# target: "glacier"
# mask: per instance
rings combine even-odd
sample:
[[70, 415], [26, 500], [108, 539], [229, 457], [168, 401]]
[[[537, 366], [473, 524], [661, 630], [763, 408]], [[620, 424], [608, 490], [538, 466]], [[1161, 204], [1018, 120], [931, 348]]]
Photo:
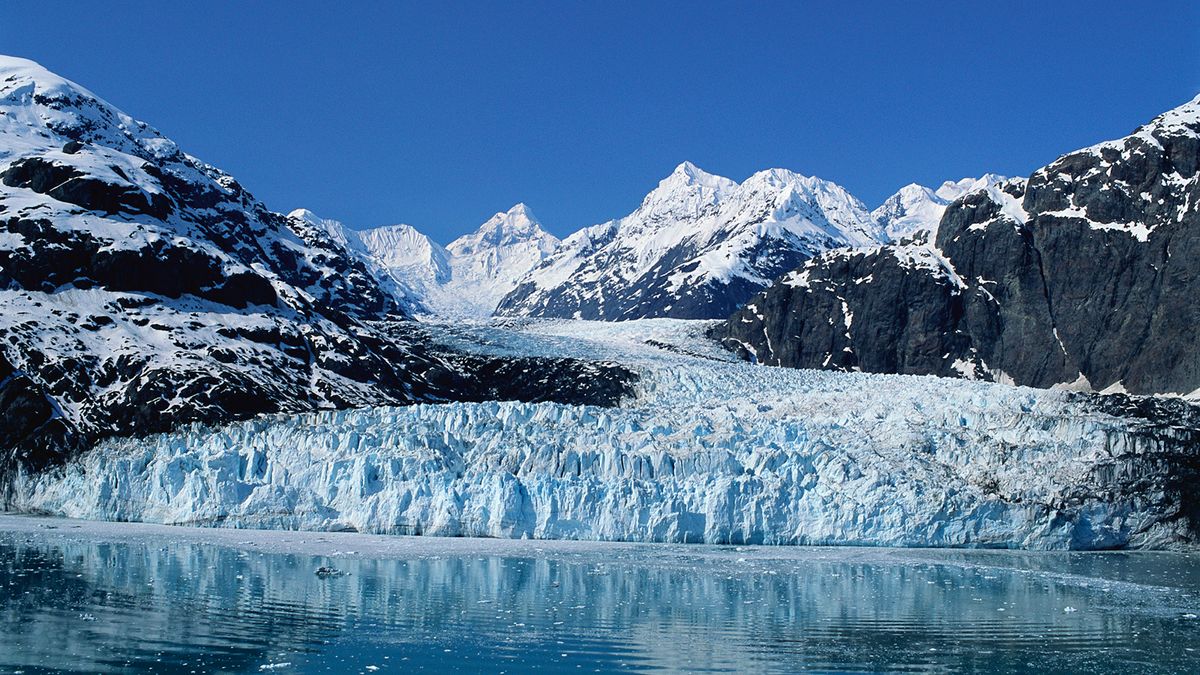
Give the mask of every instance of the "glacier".
[[635, 394], [614, 408], [514, 402], [428, 404], [262, 417], [217, 428], [198, 425], [162, 435], [107, 441], [58, 470], [15, 476], [8, 496], [12, 510], [84, 518], [227, 527], [333, 530], [427, 535], [697, 543], [995, 547], [1041, 549], [1089, 549], [1191, 545], [1190, 499], [1176, 488], [1181, 460], [1196, 469], [1195, 434], [1146, 418], [1110, 414], [1094, 395], [940, 378], [783, 369], [737, 362], [702, 335], [714, 322], [657, 319], [625, 322], [519, 321], [430, 326], [438, 342], [499, 355], [548, 355], [618, 360], [640, 374]]

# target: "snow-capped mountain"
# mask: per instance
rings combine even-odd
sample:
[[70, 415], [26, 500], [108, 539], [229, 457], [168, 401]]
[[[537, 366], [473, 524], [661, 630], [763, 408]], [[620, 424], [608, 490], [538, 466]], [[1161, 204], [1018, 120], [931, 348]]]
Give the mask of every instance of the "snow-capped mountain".
[[1200, 344], [1194, 333], [1200, 322], [1200, 208], [1200, 101], [1200, 97], [1158, 117], [1129, 136], [1064, 155], [1028, 178], [972, 187], [947, 207], [931, 245], [887, 245], [867, 250], [832, 252], [810, 260], [722, 324], [715, 333], [745, 356], [766, 363], [807, 368], [836, 368], [969, 377], [1037, 386], [1200, 396]]
[[862, 203], [837, 184], [779, 169], [758, 172], [741, 183], [707, 173], [686, 161], [660, 182], [635, 211], [624, 218], [588, 228], [564, 240], [559, 250], [521, 279], [516, 289], [502, 300], [496, 312], [501, 315], [604, 319], [612, 320], [645, 317], [712, 318], [726, 315], [780, 274], [813, 255], [832, 248], [867, 245], [878, 241], [878, 227]]
[[956, 199], [975, 190], [989, 187], [1004, 181], [1006, 177], [988, 173], [980, 178], [965, 178], [958, 181], [946, 181], [936, 190], [913, 183], [905, 186], [870, 213], [888, 242], [897, 242], [908, 239], [931, 241], [936, 235], [937, 226], [947, 206]]
[[397, 278], [410, 282], [415, 289], [427, 285], [440, 285], [450, 280], [450, 255], [447, 250], [411, 225], [395, 224], [357, 232], [366, 253], [382, 267], [392, 272]]
[[359, 236], [369, 256], [404, 288], [410, 289], [420, 312], [442, 317], [490, 317], [501, 299], [513, 289], [520, 278], [554, 252], [560, 244], [558, 239], [544, 230], [541, 224], [525, 204], [519, 203], [506, 212], [498, 212], [471, 234], [465, 235], [443, 247], [409, 225], [391, 225], [359, 232]]
[[[188, 422], [223, 422], [256, 414], [500, 395], [545, 399], [545, 391], [496, 393], [496, 383], [482, 381], [508, 365], [430, 353], [414, 323], [382, 268], [371, 263], [360, 237], [337, 224], [301, 213], [288, 217], [270, 211], [229, 175], [181, 151], [172, 141], [81, 87], [21, 58], [0, 57], [0, 425], [0, 474], [14, 465], [35, 468], [102, 437], [161, 431]], [[509, 371], [504, 386], [524, 376]]]
[[4, 400], [5, 448], [18, 451], [3, 462], [36, 465], [100, 436], [157, 431], [190, 421], [219, 421], [267, 412], [408, 401], [433, 395], [438, 365], [399, 341], [377, 343], [362, 332], [361, 320], [403, 318], [406, 312], [329, 230], [270, 212], [232, 177], [181, 151], [173, 142], [83, 88], [21, 58], [0, 57], [0, 316], [0, 389]]

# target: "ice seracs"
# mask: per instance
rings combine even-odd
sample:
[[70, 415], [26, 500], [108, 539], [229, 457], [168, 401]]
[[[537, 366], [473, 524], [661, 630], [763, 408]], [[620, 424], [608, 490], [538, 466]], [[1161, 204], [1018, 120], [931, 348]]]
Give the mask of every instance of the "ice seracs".
[[403, 534], [710, 543], [827, 544], [1083, 549], [1194, 544], [1195, 531], [1187, 516], [1188, 432], [1197, 424], [1172, 413], [1122, 415], [1121, 405], [1085, 395], [958, 380], [767, 368], [733, 361], [700, 335], [708, 322], [653, 320], [622, 322], [534, 322], [517, 331], [485, 326], [439, 326], [437, 339], [499, 355], [601, 358], [627, 363], [641, 374], [633, 395], [614, 408], [514, 402], [456, 403], [271, 417], [215, 428], [197, 427], [151, 438], [107, 443], [56, 473], [24, 478], [15, 486], [16, 508], [80, 517], [231, 527], [353, 530]]

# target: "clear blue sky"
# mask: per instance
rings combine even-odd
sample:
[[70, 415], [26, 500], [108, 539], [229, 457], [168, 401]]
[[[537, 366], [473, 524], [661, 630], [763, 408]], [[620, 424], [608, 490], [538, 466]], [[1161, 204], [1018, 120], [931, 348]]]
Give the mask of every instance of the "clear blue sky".
[[227, 170], [276, 211], [304, 206], [357, 227], [408, 221], [444, 242], [516, 202], [524, 200], [557, 235], [628, 213], [682, 159], [738, 180], [764, 167], [783, 167], [839, 182], [873, 206], [906, 182], [929, 184], [989, 171], [1022, 176], [1069, 150], [1123, 134], [1200, 92], [1200, 2], [826, 2], [476, 2], [368, 3], [302, 2], [76, 2], [5, 0], [0, 5], [0, 52], [26, 56], [82, 84], [176, 140], [189, 152]]

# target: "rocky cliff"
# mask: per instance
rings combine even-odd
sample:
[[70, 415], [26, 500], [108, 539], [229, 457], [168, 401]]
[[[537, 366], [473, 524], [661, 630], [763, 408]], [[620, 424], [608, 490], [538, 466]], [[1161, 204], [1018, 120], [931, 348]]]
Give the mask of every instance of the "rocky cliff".
[[1199, 98], [1160, 116], [1127, 137], [1067, 154], [1024, 180], [1010, 180], [973, 190], [947, 206], [931, 245], [902, 244], [823, 254], [787, 275], [712, 332], [742, 356], [773, 365], [958, 376], [1031, 385], [1128, 392], [1194, 394], [1200, 391], [1200, 342], [1194, 338], [1200, 318], [1200, 180], [1200, 102]]

